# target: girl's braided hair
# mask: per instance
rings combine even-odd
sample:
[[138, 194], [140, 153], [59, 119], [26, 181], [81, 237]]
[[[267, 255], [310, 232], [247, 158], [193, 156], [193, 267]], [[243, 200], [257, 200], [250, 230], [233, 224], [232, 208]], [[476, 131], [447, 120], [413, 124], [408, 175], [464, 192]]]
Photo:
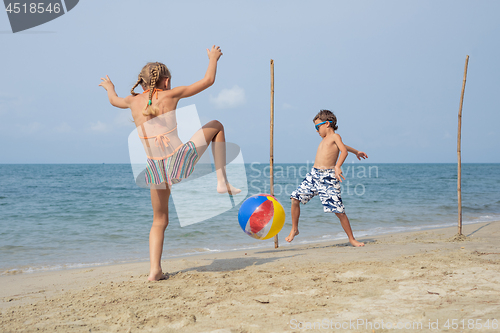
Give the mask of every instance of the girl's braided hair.
[[139, 84], [146, 90], [149, 86], [149, 94], [148, 103], [143, 113], [144, 117], [145, 116], [153, 115], [151, 116], [156, 116], [159, 110], [158, 106], [153, 107], [151, 104], [152, 100], [153, 93], [157, 83], [164, 78], [171, 78], [171, 74], [167, 67], [163, 64], [158, 62], [150, 62], [143, 67], [139, 75], [136, 83], [131, 90], [131, 94], [135, 96], [138, 95], [134, 90]]

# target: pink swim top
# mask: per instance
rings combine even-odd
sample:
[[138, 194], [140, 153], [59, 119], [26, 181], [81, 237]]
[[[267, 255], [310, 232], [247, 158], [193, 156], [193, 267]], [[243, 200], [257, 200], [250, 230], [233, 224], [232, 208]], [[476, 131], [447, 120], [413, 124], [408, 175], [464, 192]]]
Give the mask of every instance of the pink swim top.
[[137, 128], [140, 140], [143, 144], [148, 158], [158, 160], [164, 159], [174, 154], [183, 144], [178, 136], [175, 110], [174, 110], [152, 118]]

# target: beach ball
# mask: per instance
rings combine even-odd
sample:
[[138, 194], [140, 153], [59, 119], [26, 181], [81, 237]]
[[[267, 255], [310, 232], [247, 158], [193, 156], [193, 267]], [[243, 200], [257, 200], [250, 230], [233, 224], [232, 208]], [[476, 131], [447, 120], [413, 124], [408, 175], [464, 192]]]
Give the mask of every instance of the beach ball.
[[268, 194], [259, 194], [250, 197], [244, 201], [239, 210], [238, 215], [238, 219], [240, 226], [246, 234], [254, 238], [264, 240], [275, 236], [283, 227], [285, 220], [285, 213], [283, 208], [276, 198]]

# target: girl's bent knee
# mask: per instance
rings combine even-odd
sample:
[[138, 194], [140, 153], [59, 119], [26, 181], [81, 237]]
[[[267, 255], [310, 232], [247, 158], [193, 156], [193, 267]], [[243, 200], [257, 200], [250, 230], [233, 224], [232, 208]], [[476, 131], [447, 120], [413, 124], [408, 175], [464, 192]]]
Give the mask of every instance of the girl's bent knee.
[[217, 120], [213, 120], [209, 122], [210, 126], [216, 128], [220, 129], [221, 130], [225, 129], [224, 128], [223, 124], [219, 121]]

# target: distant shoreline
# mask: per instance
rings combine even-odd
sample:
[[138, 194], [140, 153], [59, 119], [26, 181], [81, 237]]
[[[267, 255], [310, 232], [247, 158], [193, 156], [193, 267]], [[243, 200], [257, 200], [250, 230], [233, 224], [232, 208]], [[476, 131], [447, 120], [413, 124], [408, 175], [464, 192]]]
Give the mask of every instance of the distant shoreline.
[[[446, 164], [455, 165], [458, 163], [456, 162], [381, 162], [359, 161], [355, 160], [357, 161], [345, 162], [345, 164], [352, 164], [375, 165], [435, 165], [433, 164], [440, 165]], [[131, 163], [110, 163], [104, 162], [82, 163], [40, 163], [34, 162], [32, 163], [0, 163], [0, 165], [104, 165], [127, 165]], [[500, 164], [500, 162], [475, 162], [471, 163], [467, 162], [462, 162], [462, 165], [471, 165]], [[274, 165], [288, 165], [307, 164], [307, 162], [287, 162], [283, 163], [279, 162], [275, 162]], [[250, 165], [253, 163], [257, 163], [261, 165], [269, 165], [269, 162], [252, 162], [250, 163], [243, 163], [246, 165]], [[314, 161], [308, 163], [312, 166]]]

